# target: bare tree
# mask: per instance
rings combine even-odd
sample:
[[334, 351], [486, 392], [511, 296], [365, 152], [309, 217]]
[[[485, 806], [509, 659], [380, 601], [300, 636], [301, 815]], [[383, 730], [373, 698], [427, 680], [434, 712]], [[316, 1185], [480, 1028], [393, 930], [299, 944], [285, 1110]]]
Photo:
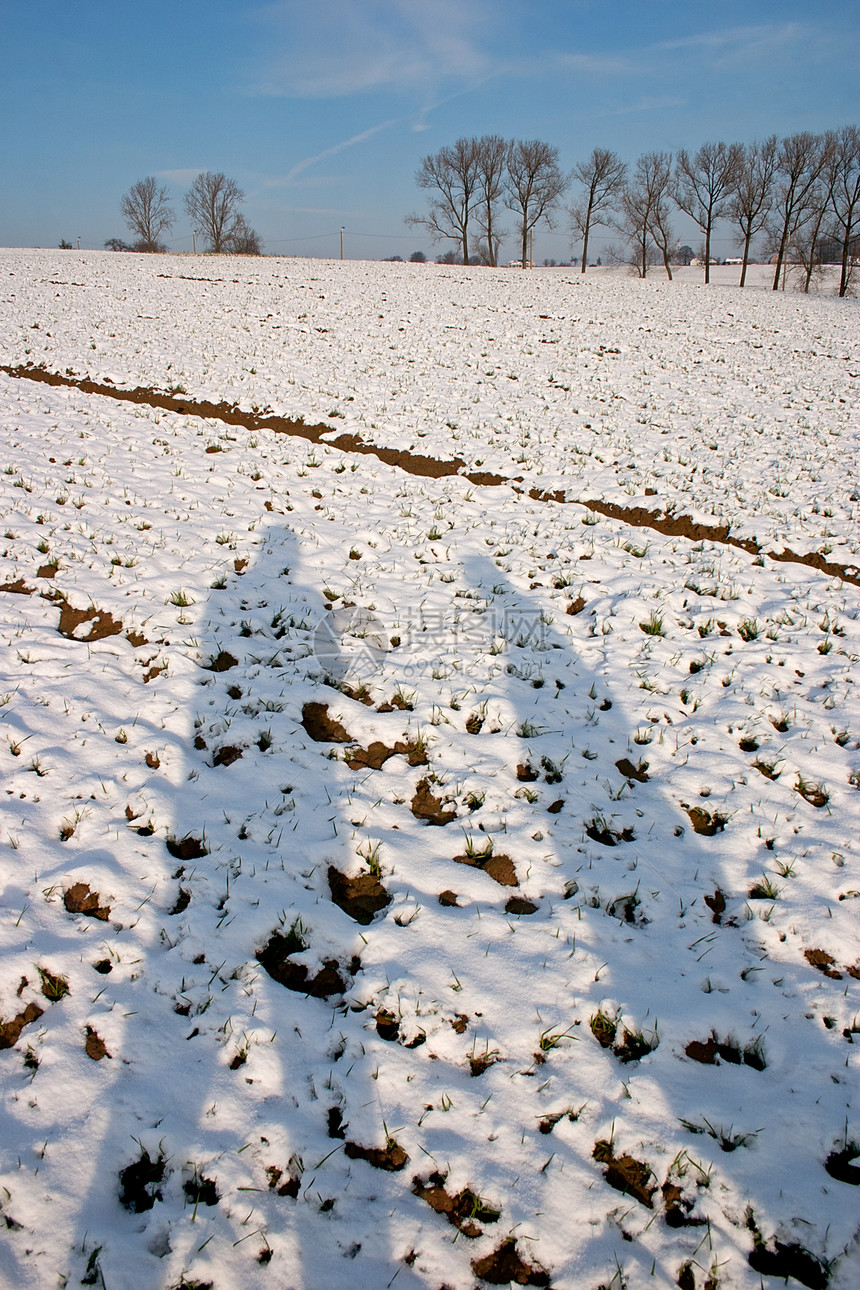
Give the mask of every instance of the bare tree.
[[808, 214], [792, 241], [793, 249], [803, 268], [803, 291], [808, 294], [813, 274], [821, 265], [821, 242], [825, 219], [829, 211], [836, 178], [837, 134], [830, 130], [823, 137], [824, 162], [821, 171], [811, 189], [807, 203]]
[[638, 158], [632, 177], [623, 190], [621, 201], [621, 218], [618, 226], [633, 251], [633, 260], [640, 278], [646, 278], [649, 265], [655, 263], [658, 251], [671, 281], [670, 252], [669, 200], [672, 184], [672, 159], [669, 153], [646, 153]]
[[424, 158], [416, 174], [417, 185], [431, 194], [429, 211], [424, 215], [411, 215], [406, 218], [407, 225], [425, 227], [433, 240], [448, 239], [460, 245], [465, 265], [469, 263], [469, 229], [479, 198], [479, 140], [462, 138], [451, 145], [444, 147], [437, 153]]
[[482, 237], [477, 249], [479, 254], [491, 268], [497, 266], [499, 246], [505, 233], [497, 225], [498, 206], [503, 194], [507, 160], [510, 143], [497, 135], [488, 135], [477, 140], [477, 196], [476, 211]]
[[120, 200], [120, 211], [127, 225], [138, 237], [134, 250], [152, 252], [163, 250], [160, 240], [162, 234], [171, 228], [176, 217], [168, 204], [169, 195], [166, 187], [160, 184], [153, 175], [136, 182]]
[[569, 212], [574, 230], [578, 232], [582, 239], [581, 274], [586, 272], [589, 233], [594, 226], [608, 224], [607, 215], [614, 207], [624, 183], [628, 166], [612, 151], [595, 148], [588, 161], [575, 165], [572, 176], [584, 186], [584, 191], [579, 201], [570, 208]]
[[505, 203], [516, 215], [520, 224], [522, 268], [528, 265], [528, 236], [542, 219], [552, 228], [552, 210], [567, 187], [568, 181], [558, 166], [558, 150], [539, 140], [519, 141], [511, 143], [508, 154]]
[[800, 132], [781, 141], [777, 162], [777, 177], [773, 215], [773, 221], [769, 226], [776, 249], [775, 269], [772, 287], [774, 291], [779, 289], [781, 273], [791, 241], [812, 215], [811, 197], [827, 160], [826, 144], [823, 137], [809, 132]]
[[236, 218], [231, 231], [226, 241], [224, 249], [233, 254], [249, 255], [258, 256], [262, 254], [261, 240], [257, 232], [248, 225], [243, 215], [239, 214]]
[[675, 249], [672, 245], [674, 237], [670, 217], [670, 197], [672, 186], [672, 157], [670, 153], [646, 153], [638, 160], [637, 169], [641, 171], [642, 181], [650, 193], [649, 230], [653, 241], [662, 258], [667, 277], [671, 282], [673, 278], [669, 261]]
[[743, 145], [719, 143], [703, 144], [692, 157], [683, 149], [679, 151], [676, 163], [674, 199], [678, 206], [695, 221], [705, 234], [705, 284], [710, 282], [711, 241], [714, 222], [726, 213], [729, 201], [736, 185], [743, 156]]
[[743, 247], [742, 267], [739, 286], [744, 287], [752, 238], [764, 228], [771, 208], [773, 185], [779, 145], [776, 134], [760, 142], [756, 142], [745, 148], [739, 166], [736, 187], [729, 203], [727, 215], [740, 229]]
[[856, 246], [860, 235], [860, 129], [856, 126], [846, 126], [839, 131], [833, 145], [833, 180], [830, 199], [835, 219], [835, 231], [841, 246], [841, 264], [839, 296], [844, 297], [847, 292], [852, 264], [857, 258]]
[[222, 172], [206, 172], [199, 173], [185, 196], [185, 206], [187, 214], [206, 239], [211, 250], [217, 254], [229, 250], [229, 242], [240, 216], [237, 208], [245, 198], [245, 194], [236, 181], [227, 177]]

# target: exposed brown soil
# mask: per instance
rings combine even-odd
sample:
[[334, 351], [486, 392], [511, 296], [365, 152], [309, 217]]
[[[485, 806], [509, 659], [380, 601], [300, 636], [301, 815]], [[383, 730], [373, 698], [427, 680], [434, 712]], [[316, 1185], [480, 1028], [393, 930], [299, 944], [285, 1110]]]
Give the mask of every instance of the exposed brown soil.
[[147, 1151], [143, 1148], [141, 1158], [121, 1171], [119, 1176], [121, 1185], [120, 1202], [128, 1209], [138, 1214], [153, 1208], [156, 1200], [161, 1201], [163, 1197], [159, 1184], [163, 1181], [166, 1170], [166, 1159], [160, 1155], [153, 1161]]
[[517, 1251], [515, 1237], [508, 1237], [497, 1249], [487, 1256], [472, 1261], [472, 1270], [479, 1279], [491, 1285], [508, 1286], [512, 1284], [518, 1286], [551, 1287], [550, 1275], [537, 1265], [532, 1265], [525, 1262]]
[[98, 892], [91, 891], [89, 885], [83, 882], [76, 882], [64, 894], [64, 906], [68, 912], [78, 914], [88, 914], [97, 919], [104, 921], [108, 921], [111, 911], [109, 906], [101, 906], [101, 898]]
[[[290, 955], [296, 952], [294, 946], [287, 936], [275, 930], [264, 948], [256, 953], [257, 959], [272, 978], [287, 988], [299, 993], [326, 999], [335, 994], [343, 994], [347, 987], [339, 965], [336, 960], [325, 960], [322, 966], [314, 977], [310, 977], [307, 966], [292, 961]], [[354, 975], [360, 968], [360, 961], [355, 956], [350, 963], [350, 973]]]
[[189, 906], [191, 899], [191, 891], [180, 886], [177, 897], [172, 908], [168, 911], [170, 915], [177, 915], [183, 912]]
[[510, 897], [505, 905], [505, 911], [509, 914], [519, 916], [531, 915], [538, 911], [538, 906], [531, 901], [521, 897]]
[[328, 878], [332, 901], [357, 922], [363, 926], [371, 923], [375, 915], [388, 906], [392, 899], [377, 876], [369, 872], [349, 877], [332, 865], [328, 868]]
[[[84, 610], [74, 608], [66, 600], [60, 600], [60, 617], [58, 629], [65, 637], [84, 642], [93, 642], [113, 636], [121, 634], [123, 630], [123, 624], [116, 621], [110, 613], [93, 607]], [[77, 629], [87, 623], [92, 624], [86, 634], [76, 634]]]
[[227, 651], [221, 650], [218, 654], [211, 657], [209, 662], [205, 665], [206, 669], [218, 673], [228, 671], [238, 665], [238, 659], [233, 655]]
[[711, 1035], [706, 1041], [691, 1041], [685, 1047], [685, 1052], [688, 1057], [703, 1064], [718, 1065], [718, 1059], [734, 1065], [744, 1064], [760, 1071], [766, 1069], [766, 1063], [758, 1050], [751, 1046], [742, 1051], [738, 1044], [730, 1038], [721, 1041], [713, 1031]]
[[[324, 424], [308, 425], [300, 421], [242, 411], [234, 405], [187, 398], [183, 395], [169, 395], [143, 386], [130, 390], [91, 380], [63, 375], [30, 365], [0, 365], [0, 371], [13, 378], [24, 378], [53, 386], [79, 389], [84, 392], [207, 419], [214, 419], [253, 431], [264, 429], [301, 438], [316, 444], [334, 431]], [[690, 516], [653, 512], [644, 507], [627, 507], [597, 499], [571, 499], [562, 491], [546, 492], [533, 487], [529, 492], [530, 499], [547, 502], [581, 504], [590, 510], [636, 527], [647, 528], [668, 536], [681, 537], [694, 541], [704, 540], [735, 547], [753, 554], [764, 554], [775, 561], [801, 564], [860, 587], [860, 567], [841, 565], [816, 552], [799, 554], [787, 549], [780, 552], [762, 552], [757, 541], [732, 537], [729, 525], [695, 523]], [[334, 438], [325, 438], [324, 442], [340, 451], [374, 456], [383, 463], [419, 477], [441, 478], [459, 474], [478, 487], [522, 483], [522, 477], [509, 477], [487, 471], [465, 471], [466, 463], [462, 459], [439, 460], [403, 450], [378, 447], [351, 433], [343, 433]]]
[[808, 784], [799, 779], [795, 787], [797, 792], [810, 804], [817, 808], [822, 808], [827, 805], [830, 796], [819, 787], [821, 786]]
[[606, 846], [615, 847], [621, 842], [629, 842], [634, 840], [634, 830], [629, 826], [619, 831], [613, 829], [602, 820], [596, 819], [586, 825], [585, 832], [592, 840]]
[[111, 1055], [108, 1051], [103, 1040], [91, 1026], [86, 1026], [86, 1032], [85, 1051], [87, 1056], [96, 1062], [106, 1057], [110, 1059]]
[[422, 779], [418, 784], [411, 802], [411, 812], [418, 819], [422, 819], [429, 825], [444, 826], [456, 818], [456, 810], [444, 809], [442, 799], [433, 795], [430, 786], [430, 782], [426, 779]]
[[0, 1050], [14, 1047], [17, 1042], [24, 1027], [34, 1022], [43, 1015], [44, 1010], [32, 1001], [25, 1007], [23, 1011], [7, 1022], [0, 1022]]
[[351, 742], [351, 737], [341, 723], [328, 715], [328, 705], [318, 702], [309, 702], [304, 704], [302, 714], [302, 725], [310, 737], [316, 742], [347, 743]]
[[797, 1243], [788, 1244], [775, 1240], [773, 1250], [768, 1249], [763, 1243], [758, 1244], [748, 1257], [749, 1265], [758, 1273], [778, 1278], [788, 1283], [789, 1279], [793, 1278], [809, 1290], [826, 1290], [829, 1283], [829, 1272], [814, 1255]]
[[375, 1016], [375, 1023], [377, 1032], [382, 1039], [387, 1042], [395, 1042], [399, 1037], [399, 1022], [396, 1016], [392, 1013], [384, 1009], [380, 1009]]
[[196, 838], [189, 834], [180, 839], [172, 837], [166, 838], [165, 843], [168, 851], [173, 857], [185, 862], [200, 858], [209, 852], [202, 840]]
[[296, 1199], [300, 1190], [301, 1180], [301, 1173], [287, 1174], [285, 1181], [281, 1181], [285, 1172], [276, 1166], [267, 1166], [266, 1171], [269, 1181], [269, 1189], [274, 1191], [278, 1195]]
[[446, 907], [458, 907], [458, 902], [457, 893], [449, 889], [440, 892], [438, 899], [441, 906]]
[[413, 1194], [426, 1201], [435, 1212], [441, 1214], [466, 1237], [473, 1239], [483, 1234], [477, 1220], [486, 1223], [494, 1223], [498, 1221], [501, 1211], [488, 1206], [483, 1200], [467, 1187], [452, 1195], [445, 1190], [447, 1175], [434, 1171], [425, 1184], [420, 1177], [414, 1177], [412, 1187]]
[[345, 758], [347, 764], [353, 771], [366, 768], [377, 770], [390, 758], [395, 755], [405, 755], [410, 766], [426, 765], [428, 759], [423, 745], [414, 740], [399, 740], [391, 748], [380, 741], [372, 741], [367, 749], [357, 746], [349, 751]]
[[36, 576], [40, 578], [53, 579], [56, 575], [58, 571], [58, 566], [50, 564], [46, 564], [38, 567]]
[[686, 1226], [701, 1226], [708, 1220], [688, 1217], [694, 1203], [691, 1199], [684, 1198], [681, 1187], [667, 1179], [661, 1189], [664, 1202], [666, 1223], [671, 1228], [678, 1228]]
[[582, 612], [587, 605], [581, 594], [577, 598], [569, 602], [565, 611], [567, 615], [574, 616]]
[[656, 1187], [651, 1169], [643, 1162], [639, 1161], [627, 1154], [617, 1157], [613, 1154], [612, 1145], [609, 1141], [600, 1140], [594, 1144], [593, 1158], [606, 1165], [604, 1177], [609, 1184], [618, 1190], [633, 1197], [648, 1208], [653, 1208], [653, 1197]]
[[385, 1148], [368, 1148], [352, 1142], [347, 1142], [344, 1149], [347, 1156], [353, 1159], [362, 1159], [376, 1168], [390, 1172], [396, 1172], [402, 1170], [407, 1163], [409, 1158], [407, 1154], [394, 1139], [389, 1139]]
[[860, 1156], [860, 1147], [852, 1143], [841, 1150], [830, 1153], [825, 1162], [825, 1169], [830, 1176], [839, 1181], [856, 1186], [860, 1186], [860, 1167], [851, 1162]]
[[[318, 444], [324, 436], [333, 434], [333, 427], [323, 424], [309, 425], [301, 421], [244, 411], [233, 405], [189, 398], [182, 394], [168, 394], [146, 387], [126, 389], [84, 378], [63, 375], [29, 365], [0, 365], [0, 371], [11, 377], [24, 378], [56, 387], [75, 388], [85, 393], [105, 396], [119, 401], [154, 407], [188, 416], [218, 420], [225, 424], [242, 427], [250, 431], [266, 429]], [[354, 434], [343, 433], [334, 438], [325, 439], [326, 443], [341, 451], [374, 456], [384, 463], [417, 476], [439, 478], [457, 474], [465, 470], [466, 462], [459, 459], [443, 461], [402, 450], [382, 448], [364, 441]], [[469, 479], [475, 484], [495, 484], [505, 482], [503, 477], [480, 472]]]
[[236, 745], [226, 745], [221, 747], [213, 754], [213, 767], [223, 766], [226, 767], [231, 765], [236, 761], [242, 758], [243, 754], [242, 749]]
[[475, 735], [479, 734], [484, 724], [484, 717], [477, 713], [473, 713], [466, 719], [466, 732]]
[[485, 857], [462, 854], [454, 857], [455, 862], [463, 864], [480, 869], [500, 885], [515, 887], [519, 885], [514, 864], [510, 857], [504, 854], [492, 855]]
[[719, 888], [716, 888], [713, 895], [706, 894], [703, 900], [712, 913], [712, 920], [715, 924], [720, 925], [722, 921], [722, 916], [726, 908], [726, 903], [725, 896]]
[[615, 764], [617, 769], [626, 777], [641, 783], [647, 782], [649, 778], [647, 773], [649, 764], [640, 760], [637, 766], [634, 766], [630, 760], [626, 758], [622, 758], [617, 760]]
[[48, 969], [39, 969], [41, 981], [41, 992], [43, 996], [53, 1003], [57, 1002], [70, 993], [68, 979], [58, 974], [53, 974]]
[[489, 1051], [483, 1054], [473, 1055], [469, 1057], [470, 1075], [475, 1078], [480, 1076], [484, 1073], [499, 1061], [498, 1054]]
[[690, 819], [691, 825], [697, 834], [705, 836], [713, 836], [725, 829], [725, 819], [718, 813], [713, 814], [700, 807], [685, 807], [684, 808]]
[[836, 970], [833, 966], [835, 962], [834, 958], [822, 949], [813, 948], [804, 950], [804, 956], [808, 963], [830, 978], [836, 980], [842, 979], [841, 973]]
[[26, 586], [23, 578], [19, 578], [13, 581], [0, 585], [0, 592], [5, 592], [11, 594], [31, 595], [35, 594], [35, 589]]
[[533, 782], [537, 780], [539, 776], [539, 771], [534, 769], [529, 763], [516, 765], [516, 776], [518, 781], [523, 782]]

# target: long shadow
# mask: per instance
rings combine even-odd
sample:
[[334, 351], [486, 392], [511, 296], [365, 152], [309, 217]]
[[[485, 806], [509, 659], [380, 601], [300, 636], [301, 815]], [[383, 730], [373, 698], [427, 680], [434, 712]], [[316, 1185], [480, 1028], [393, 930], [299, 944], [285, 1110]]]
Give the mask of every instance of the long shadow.
[[[700, 838], [677, 807], [665, 720], [648, 730], [624, 702], [631, 689], [587, 605], [555, 622], [488, 557], [467, 555], [438, 639], [407, 606], [401, 645], [387, 648], [383, 629], [360, 611], [330, 609], [319, 560], [286, 526], [270, 526], [251, 565], [237, 571], [228, 550], [186, 658], [195, 701], [155, 703], [134, 734], [142, 763], [116, 800], [129, 806], [126, 843], [86, 855], [95, 886], [135, 860], [143, 894], [137, 920], [87, 948], [94, 964], [110, 958], [101, 1007], [121, 1021], [116, 1056], [102, 1061], [104, 1115], [88, 1127], [88, 1184], [78, 1220], [78, 1267], [92, 1265], [108, 1286], [219, 1282], [219, 1262], [241, 1270], [244, 1285], [319, 1285], [420, 1285], [462, 1277], [472, 1257], [436, 1186], [483, 1232], [474, 1259], [502, 1256], [506, 1234], [529, 1266], [567, 1267], [571, 1240], [602, 1275], [611, 1247], [622, 1264], [656, 1212], [679, 1231], [676, 1248], [693, 1258], [705, 1216], [745, 1252], [753, 1238], [729, 1232], [705, 1189], [670, 1173], [683, 1150], [730, 1178], [756, 1215], [781, 1218], [743, 1143], [731, 1154], [706, 1128], [756, 1135], [774, 1067], [790, 1083], [790, 1028], [756, 1046], [761, 954], [727, 878], [730, 831]], [[359, 855], [363, 872], [377, 870], [392, 902], [365, 924], [332, 902], [331, 869], [353, 874]], [[306, 706], [321, 703], [349, 736], [344, 742], [310, 734]], [[587, 1205], [601, 1240], [570, 1236], [570, 1209]], [[356, 755], [374, 743], [417, 745], [374, 766]], [[816, 1073], [827, 1070], [832, 1056], [822, 1035], [809, 1062]], [[536, 1214], [548, 1215], [537, 1244], [517, 1237]], [[122, 1175], [131, 1164], [147, 1162], [164, 1176]], [[455, 591], [471, 593], [480, 612], [462, 613]], [[826, 1117], [834, 1123], [839, 1093], [830, 1093]], [[712, 1036], [738, 1059], [707, 1050]], [[808, 1165], [814, 1148], [807, 1141], [796, 1159]], [[620, 1227], [606, 1217], [621, 1206], [627, 1215]], [[150, 682], [170, 695], [170, 674]], [[124, 1260], [137, 1248], [133, 1280]]]

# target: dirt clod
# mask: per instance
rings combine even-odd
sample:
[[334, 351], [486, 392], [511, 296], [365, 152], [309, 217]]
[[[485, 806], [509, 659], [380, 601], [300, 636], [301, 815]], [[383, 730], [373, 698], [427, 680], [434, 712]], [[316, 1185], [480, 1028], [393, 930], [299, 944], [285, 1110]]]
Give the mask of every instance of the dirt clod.
[[352, 1142], [347, 1142], [344, 1149], [347, 1156], [352, 1159], [362, 1159], [374, 1167], [389, 1172], [397, 1172], [403, 1169], [408, 1162], [409, 1157], [394, 1139], [390, 1138], [384, 1148], [368, 1148]]
[[227, 651], [222, 650], [216, 655], [211, 656], [209, 662], [205, 665], [206, 669], [217, 673], [221, 673], [229, 670], [237, 666], [239, 661], [236, 657]]
[[478, 868], [484, 872], [500, 885], [515, 887], [519, 885], [513, 861], [509, 856], [503, 854], [484, 856], [463, 854], [454, 857], [455, 862]]
[[444, 809], [442, 799], [433, 795], [428, 779], [421, 779], [418, 784], [411, 803], [412, 814], [418, 819], [422, 819], [429, 825], [444, 826], [456, 818], [456, 810]]
[[550, 1287], [551, 1283], [549, 1274], [537, 1265], [532, 1265], [525, 1262], [517, 1251], [515, 1237], [509, 1237], [497, 1249], [487, 1256], [472, 1261], [472, 1270], [478, 1278], [491, 1285], [508, 1286], [512, 1283], [517, 1286]]
[[643, 783], [648, 781], [649, 777], [647, 773], [649, 763], [640, 761], [636, 767], [628, 758], [622, 758], [617, 760], [615, 764], [620, 773], [627, 778]]
[[87, 1025], [86, 1030], [85, 1051], [87, 1056], [95, 1061], [99, 1061], [106, 1057], [110, 1059], [111, 1055], [108, 1051], [104, 1041], [91, 1026]]
[[656, 1183], [651, 1181], [654, 1177], [648, 1165], [626, 1154], [617, 1157], [613, 1154], [612, 1145], [609, 1141], [599, 1140], [595, 1145], [592, 1156], [606, 1166], [604, 1174], [605, 1179], [611, 1186], [624, 1193], [632, 1196], [648, 1208], [653, 1208], [653, 1194], [656, 1189]]
[[327, 872], [332, 901], [357, 922], [363, 926], [371, 923], [375, 915], [388, 906], [392, 899], [377, 876], [369, 872], [350, 877], [344, 874], [332, 865]]
[[[63, 599], [60, 603], [60, 617], [58, 629], [66, 638], [84, 642], [95, 642], [122, 633], [124, 624], [115, 620], [109, 612], [91, 607], [85, 610], [76, 609]], [[88, 632], [84, 634], [77, 630], [87, 623], [91, 624]]]
[[110, 906], [102, 906], [99, 893], [91, 891], [89, 885], [83, 882], [76, 882], [64, 894], [64, 906], [68, 912], [76, 914], [87, 914], [102, 921], [108, 921], [110, 914]]
[[496, 1223], [502, 1213], [485, 1202], [468, 1187], [455, 1194], [449, 1194], [444, 1187], [448, 1175], [433, 1171], [426, 1185], [420, 1177], [414, 1177], [412, 1188], [413, 1194], [426, 1201], [435, 1212], [441, 1214], [467, 1238], [476, 1238], [482, 1234], [482, 1229], [477, 1223]]
[[163, 1197], [160, 1187], [166, 1173], [166, 1158], [160, 1155], [155, 1160], [151, 1159], [147, 1150], [143, 1149], [140, 1159], [134, 1162], [122, 1170], [119, 1175], [121, 1184], [120, 1201], [125, 1207], [135, 1213], [145, 1212], [153, 1208], [156, 1200], [162, 1201]]
[[843, 976], [832, 966], [835, 962], [834, 958], [824, 950], [816, 948], [804, 950], [804, 956], [808, 963], [819, 970], [830, 979], [840, 980]]
[[517, 916], [523, 916], [533, 914], [538, 911], [538, 906], [531, 901], [521, 897], [510, 897], [505, 905], [505, 911], [509, 914]]
[[320, 702], [309, 702], [304, 704], [302, 714], [302, 725], [310, 737], [316, 742], [345, 743], [351, 742], [351, 737], [342, 724], [333, 718], [329, 717], [328, 705]]
[[22, 1012], [7, 1022], [0, 1022], [0, 1050], [14, 1047], [17, 1042], [24, 1027], [31, 1024], [43, 1015], [43, 1009], [31, 1001]]
[[[274, 980], [291, 990], [318, 998], [328, 998], [334, 994], [343, 994], [347, 987], [339, 964], [333, 959], [325, 960], [315, 976], [311, 977], [306, 965], [294, 962], [290, 956], [297, 949], [283, 933], [275, 930], [264, 948], [257, 952], [257, 959]], [[354, 975], [360, 968], [360, 960], [354, 957], [350, 965], [350, 973]]]

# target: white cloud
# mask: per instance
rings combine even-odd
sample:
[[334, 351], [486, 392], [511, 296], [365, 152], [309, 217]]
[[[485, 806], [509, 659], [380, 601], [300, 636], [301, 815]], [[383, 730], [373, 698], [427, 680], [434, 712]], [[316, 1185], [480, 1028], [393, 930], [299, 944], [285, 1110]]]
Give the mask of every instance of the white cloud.
[[370, 138], [374, 135], [394, 124], [396, 119], [391, 119], [363, 131], [349, 138], [331, 146], [314, 155], [304, 159], [294, 165], [283, 180], [284, 184], [288, 184], [309, 167], [324, 159], [335, 155]]
[[368, 90], [416, 88], [423, 92], [447, 79], [480, 79], [488, 73], [491, 59], [482, 51], [484, 26], [495, 18], [484, 0], [387, 0], [318, 0], [299, 6], [289, 0], [278, 0], [259, 12], [274, 44], [280, 47], [268, 62], [258, 87], [260, 92], [304, 98], [342, 97]]

